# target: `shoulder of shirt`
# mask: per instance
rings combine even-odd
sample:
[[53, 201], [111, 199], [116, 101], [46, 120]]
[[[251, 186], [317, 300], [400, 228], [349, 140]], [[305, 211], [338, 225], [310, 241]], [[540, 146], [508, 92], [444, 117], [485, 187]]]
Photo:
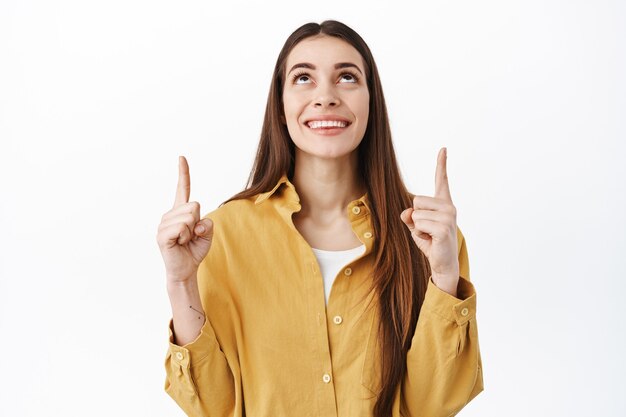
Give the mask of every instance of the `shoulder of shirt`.
[[227, 222], [230, 220], [237, 220], [241, 222], [242, 218], [263, 211], [258, 209], [265, 201], [274, 196], [274, 202], [285, 202], [287, 198], [285, 193], [281, 192], [281, 189], [286, 186], [293, 187], [287, 176], [283, 175], [278, 181], [272, 189], [266, 192], [259, 193], [253, 196], [231, 200], [219, 206], [203, 216], [202, 218], [209, 218], [213, 221], [218, 223]]

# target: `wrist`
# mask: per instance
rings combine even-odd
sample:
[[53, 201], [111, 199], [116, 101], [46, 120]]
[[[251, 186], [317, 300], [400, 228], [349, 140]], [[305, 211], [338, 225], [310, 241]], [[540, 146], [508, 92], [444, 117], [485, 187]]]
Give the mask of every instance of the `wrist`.
[[459, 280], [458, 274], [453, 276], [454, 275], [438, 275], [433, 273], [432, 276], [433, 283], [440, 289], [445, 292], [457, 298], [457, 291]]
[[197, 280], [195, 277], [184, 281], [171, 281], [173, 282], [168, 281], [166, 286], [168, 293], [188, 293], [192, 291], [198, 291], [198, 285]]

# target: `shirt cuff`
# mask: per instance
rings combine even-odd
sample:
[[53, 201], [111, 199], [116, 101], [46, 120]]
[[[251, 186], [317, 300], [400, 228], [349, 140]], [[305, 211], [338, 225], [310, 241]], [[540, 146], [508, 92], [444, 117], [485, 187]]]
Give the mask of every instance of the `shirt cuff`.
[[168, 328], [169, 336], [169, 352], [174, 361], [185, 367], [192, 366], [196, 364], [209, 355], [211, 351], [219, 347], [214, 331], [207, 318], [198, 336], [193, 341], [181, 346], [174, 343], [173, 322], [173, 317], [169, 322]]
[[475, 319], [476, 309], [476, 293], [473, 284], [468, 280], [460, 276], [457, 291], [457, 298], [439, 288], [433, 281], [431, 276], [429, 280], [422, 309], [427, 310], [443, 318], [461, 325], [470, 320]]

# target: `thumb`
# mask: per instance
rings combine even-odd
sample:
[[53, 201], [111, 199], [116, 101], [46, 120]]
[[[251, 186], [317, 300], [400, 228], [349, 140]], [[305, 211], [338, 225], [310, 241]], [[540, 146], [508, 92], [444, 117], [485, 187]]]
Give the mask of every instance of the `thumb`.
[[190, 248], [193, 258], [199, 263], [206, 257], [212, 245], [213, 235], [213, 223], [210, 219], [206, 218], [196, 223], [194, 227], [194, 238], [190, 243], [189, 249]]
[[212, 236], [213, 228], [213, 223], [210, 219], [206, 218], [201, 220], [196, 224], [194, 228], [194, 232], [198, 237], [205, 238], [209, 238]]
[[427, 234], [420, 231], [415, 235], [415, 225], [412, 218], [413, 208], [409, 208], [400, 213], [401, 220], [405, 223], [412, 235], [414, 235], [414, 240], [417, 239], [420, 241], [426, 240], [430, 240], [430, 235]]
[[408, 208], [403, 211], [402, 211], [400, 215], [401, 219], [408, 227], [411, 231], [413, 230], [414, 226], [414, 224], [411, 215], [413, 211], [413, 208]]

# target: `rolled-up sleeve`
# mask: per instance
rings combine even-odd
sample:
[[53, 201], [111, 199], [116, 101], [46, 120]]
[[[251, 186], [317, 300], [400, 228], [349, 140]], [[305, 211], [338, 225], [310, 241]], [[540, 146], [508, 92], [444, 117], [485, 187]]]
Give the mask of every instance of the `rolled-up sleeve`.
[[407, 368], [401, 391], [401, 407], [403, 415], [409, 417], [446, 417], [456, 415], [463, 407], [483, 390], [482, 364], [478, 340], [478, 332], [476, 320], [476, 291], [469, 279], [469, 265], [465, 240], [459, 230], [459, 258], [460, 274], [456, 297], [438, 288], [430, 278], [411, 346], [407, 354]]
[[165, 364], [166, 373], [165, 390], [189, 417], [232, 416], [235, 405], [235, 395], [234, 378], [224, 354], [220, 348], [213, 329], [207, 319], [196, 339], [182, 346], [174, 344], [173, 327], [173, 319], [169, 320], [169, 347], [166, 355]]

